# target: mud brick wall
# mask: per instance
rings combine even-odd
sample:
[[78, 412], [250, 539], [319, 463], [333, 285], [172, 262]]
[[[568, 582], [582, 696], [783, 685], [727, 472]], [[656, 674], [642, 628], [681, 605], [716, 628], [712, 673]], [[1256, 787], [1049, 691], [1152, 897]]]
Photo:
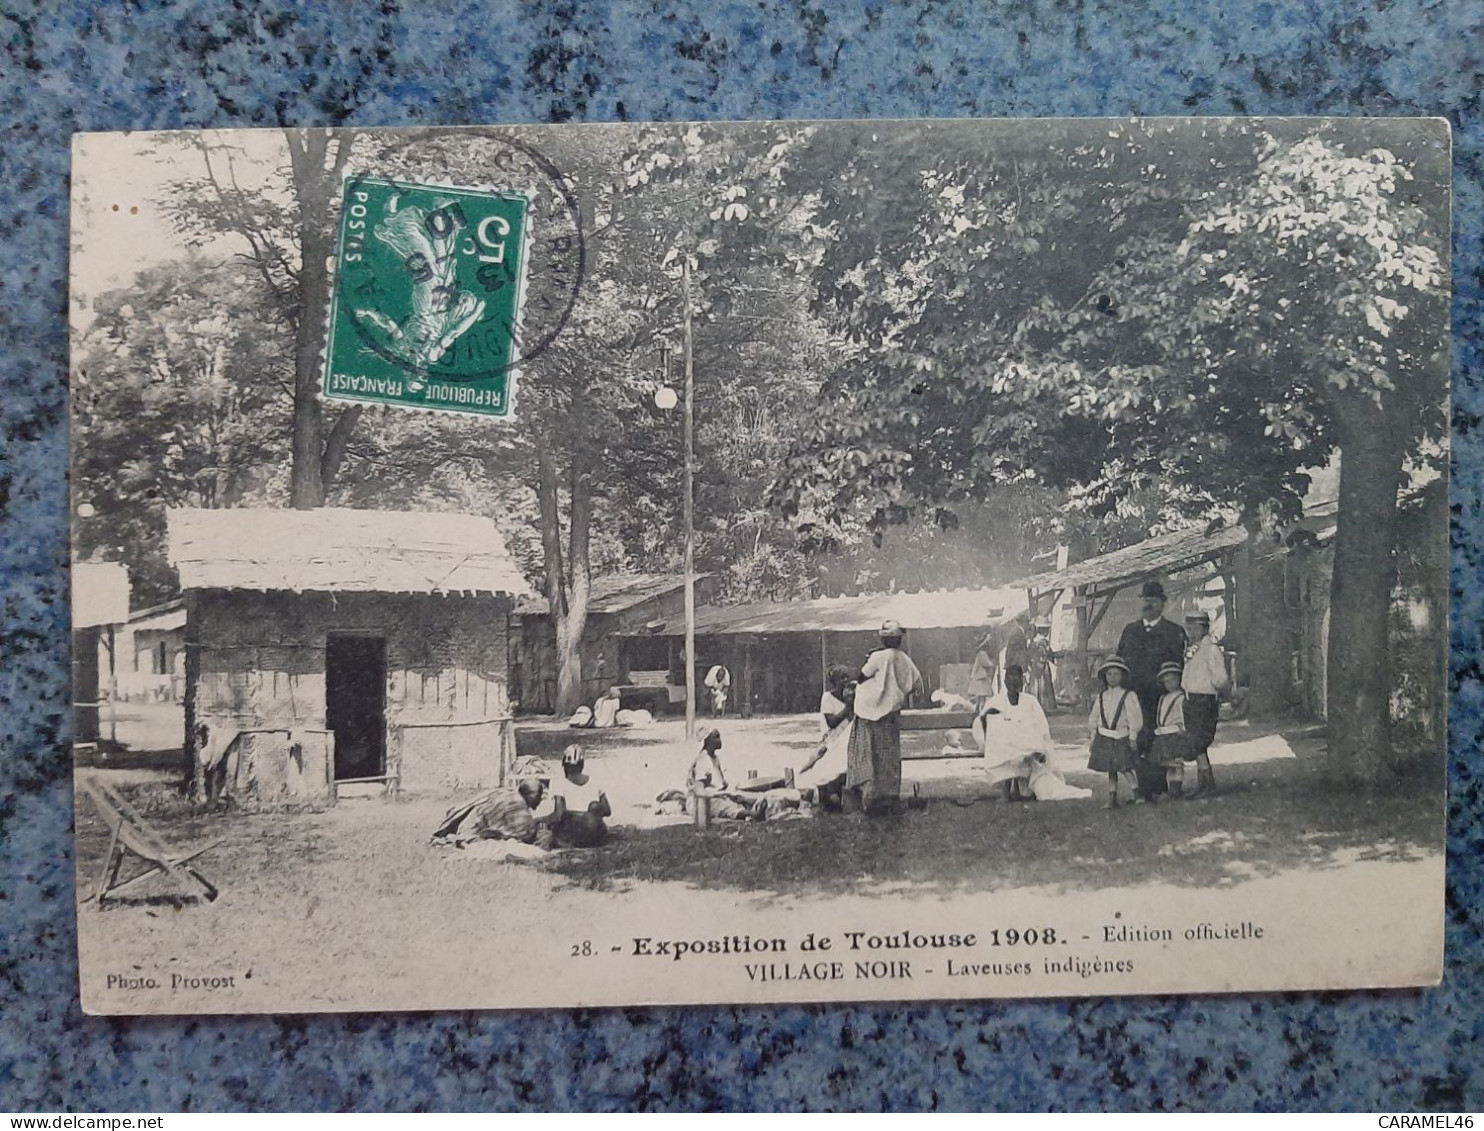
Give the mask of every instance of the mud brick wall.
[[496, 785], [513, 750], [507, 689], [509, 602], [502, 598], [425, 595], [256, 593], [239, 591], [208, 591], [193, 595], [188, 643], [196, 652], [197, 681], [194, 717], [210, 724], [227, 742], [236, 731], [277, 728], [314, 729], [326, 726], [325, 654], [327, 638], [333, 633], [365, 633], [386, 639], [387, 772], [406, 790]]

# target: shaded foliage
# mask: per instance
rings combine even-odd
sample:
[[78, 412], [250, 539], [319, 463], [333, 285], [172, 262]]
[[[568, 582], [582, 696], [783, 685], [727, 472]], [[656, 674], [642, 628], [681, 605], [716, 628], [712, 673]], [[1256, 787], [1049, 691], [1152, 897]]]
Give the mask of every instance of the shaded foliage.
[[126, 561], [130, 566], [136, 604], [151, 604], [172, 595], [176, 581], [166, 559], [165, 508], [173, 506], [229, 507], [281, 496], [286, 485], [282, 458], [292, 396], [282, 376], [290, 344], [282, 326], [259, 319], [266, 297], [252, 272], [242, 265], [194, 258], [141, 271], [131, 286], [99, 296], [93, 307], [94, 319], [78, 343], [73, 384], [73, 477], [77, 515], [74, 551], [79, 556]]

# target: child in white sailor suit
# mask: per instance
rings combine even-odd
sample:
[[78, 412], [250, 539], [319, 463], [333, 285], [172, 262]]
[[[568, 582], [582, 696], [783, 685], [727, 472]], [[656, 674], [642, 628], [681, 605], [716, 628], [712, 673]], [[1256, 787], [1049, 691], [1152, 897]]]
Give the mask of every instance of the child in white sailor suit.
[[1158, 678], [1163, 690], [1156, 709], [1154, 733], [1151, 755], [1165, 770], [1169, 796], [1173, 799], [1183, 795], [1184, 763], [1189, 756], [1189, 745], [1185, 722], [1185, 706], [1186, 694], [1181, 686], [1182, 665], [1168, 661], [1159, 669]]

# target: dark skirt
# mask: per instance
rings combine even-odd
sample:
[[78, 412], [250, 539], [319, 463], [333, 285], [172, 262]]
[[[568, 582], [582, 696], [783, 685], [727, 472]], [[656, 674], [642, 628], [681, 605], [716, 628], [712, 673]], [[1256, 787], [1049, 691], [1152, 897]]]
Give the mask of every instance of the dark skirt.
[[1187, 695], [1184, 706], [1184, 716], [1189, 748], [1186, 759], [1193, 760], [1200, 754], [1207, 752], [1216, 735], [1219, 710], [1219, 699], [1214, 695]]
[[882, 720], [870, 720], [857, 717], [854, 721], [847, 750], [847, 786], [853, 788], [870, 783], [874, 798], [884, 800], [898, 798], [901, 785], [901, 743], [898, 717], [894, 714]]
[[1119, 738], [1115, 739], [1099, 733], [1092, 740], [1087, 768], [1092, 771], [1103, 773], [1117, 773], [1133, 770], [1135, 763], [1135, 756], [1133, 746], [1127, 738]]
[[1193, 759], [1187, 735], [1183, 733], [1172, 733], [1168, 734], [1158, 734], [1154, 736], [1151, 756], [1152, 760], [1163, 766], [1172, 767]]

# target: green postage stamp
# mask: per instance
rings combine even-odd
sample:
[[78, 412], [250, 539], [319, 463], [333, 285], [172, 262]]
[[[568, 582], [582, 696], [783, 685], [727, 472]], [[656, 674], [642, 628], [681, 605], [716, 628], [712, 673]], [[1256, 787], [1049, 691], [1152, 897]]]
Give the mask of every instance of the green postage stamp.
[[344, 182], [340, 236], [330, 310], [323, 391], [328, 398], [502, 417], [511, 416], [529, 231], [526, 196], [516, 193], [397, 182], [368, 176], [352, 176]]

